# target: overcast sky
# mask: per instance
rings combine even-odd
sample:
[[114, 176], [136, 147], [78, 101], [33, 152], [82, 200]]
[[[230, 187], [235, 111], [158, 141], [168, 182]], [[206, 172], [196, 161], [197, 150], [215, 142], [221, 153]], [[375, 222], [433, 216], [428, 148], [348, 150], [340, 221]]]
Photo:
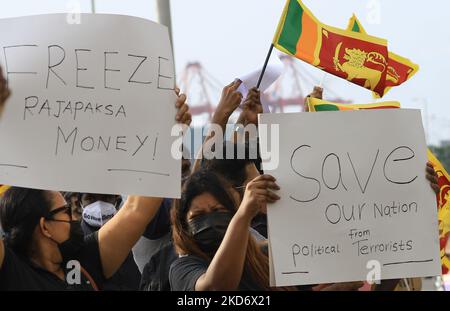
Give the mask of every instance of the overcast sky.
[[[450, 88], [448, 74], [450, 70], [450, 2], [445, 0], [429, 0], [425, 2], [414, 0], [304, 0], [304, 2], [322, 22], [344, 29], [352, 13], [356, 13], [370, 34], [388, 39], [390, 50], [419, 64], [421, 68], [418, 74], [402, 86], [392, 90], [383, 100], [399, 100], [403, 107], [414, 108], [428, 107], [429, 134], [430, 142], [435, 144], [444, 139], [450, 140], [450, 106], [446, 92]], [[187, 62], [200, 61], [215, 78], [226, 84], [238, 76], [251, 71], [262, 65], [286, 0], [172, 0], [172, 9], [175, 55], [177, 72], [181, 72]], [[90, 12], [91, 0], [13, 0], [0, 0], [3, 5], [0, 11], [0, 17], [8, 17], [47, 13], [66, 12], [79, 3], [82, 12]], [[156, 20], [154, 0], [96, 0], [97, 12], [132, 15]], [[334, 77], [326, 77], [325, 88], [356, 102], [367, 103], [373, 101], [370, 92]], [[310, 66], [301, 64], [301, 68], [313, 75], [320, 81], [324, 74]]]

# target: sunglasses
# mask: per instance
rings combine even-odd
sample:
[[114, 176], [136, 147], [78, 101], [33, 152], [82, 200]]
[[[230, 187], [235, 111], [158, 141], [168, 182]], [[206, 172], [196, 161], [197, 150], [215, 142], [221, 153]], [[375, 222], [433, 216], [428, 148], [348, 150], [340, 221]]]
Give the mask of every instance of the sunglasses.
[[62, 222], [66, 222], [70, 223], [72, 221], [59, 220], [53, 219], [54, 218], [52, 217], [61, 212], [65, 212], [70, 218], [70, 220], [72, 220], [72, 210], [71, 205], [72, 204], [68, 203], [67, 204], [61, 207], [55, 209], [47, 213], [47, 214], [45, 217], [46, 220], [53, 221]]

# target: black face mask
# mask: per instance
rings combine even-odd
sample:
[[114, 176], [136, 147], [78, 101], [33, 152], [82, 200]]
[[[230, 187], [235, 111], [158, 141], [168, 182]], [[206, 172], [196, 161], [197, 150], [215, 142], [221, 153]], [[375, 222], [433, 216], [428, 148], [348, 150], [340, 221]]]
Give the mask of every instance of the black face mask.
[[76, 256], [83, 247], [85, 243], [84, 240], [84, 233], [81, 227], [81, 221], [70, 221], [70, 234], [69, 239], [61, 243], [58, 243], [58, 247], [60, 252], [63, 259], [63, 265], [64, 265], [71, 260], [78, 258]]
[[200, 249], [205, 253], [209, 255], [214, 255], [221, 243], [224, 237], [229, 224], [233, 216], [233, 214], [229, 212], [217, 211], [209, 213], [196, 217], [189, 222], [189, 228], [191, 233], [193, 237]]

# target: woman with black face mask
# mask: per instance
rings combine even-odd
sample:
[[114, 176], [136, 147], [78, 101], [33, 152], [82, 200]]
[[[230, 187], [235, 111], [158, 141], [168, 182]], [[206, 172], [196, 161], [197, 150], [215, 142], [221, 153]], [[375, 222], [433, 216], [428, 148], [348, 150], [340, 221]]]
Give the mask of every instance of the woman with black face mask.
[[[6, 191], [0, 201], [0, 215], [1, 225], [4, 231], [4, 239], [0, 238], [0, 290], [89, 290], [102, 289], [103, 281], [112, 277], [125, 260], [133, 247], [157, 212], [162, 202], [161, 198], [130, 196], [118, 213], [96, 232], [85, 237], [78, 222], [72, 220], [71, 205], [66, 202], [60, 192], [28, 189], [13, 187]], [[185, 96], [177, 92], [178, 98], [176, 103], [177, 113], [176, 120], [189, 126], [191, 119]], [[2, 90], [0, 76], [0, 96]]]
[[[45, 191], [13, 187], [5, 192], [0, 202], [0, 218], [5, 232], [4, 243], [4, 257], [0, 272], [0, 290], [41, 289], [51, 290], [72, 289], [81, 290], [90, 289], [96, 289], [103, 279], [99, 256], [98, 245], [94, 236], [88, 237], [85, 241], [80, 222], [72, 220], [71, 205], [67, 203], [59, 192]], [[69, 280], [69, 275], [74, 276]]]
[[269, 265], [267, 253], [262, 250], [263, 245], [258, 244], [249, 232], [251, 221], [256, 214], [269, 203], [276, 202], [279, 198], [272, 190], [280, 189], [272, 176], [265, 175], [259, 176], [247, 185], [242, 203], [237, 209], [237, 204], [240, 200], [238, 192], [230, 186], [223, 180], [211, 171], [202, 169], [196, 172], [187, 180], [180, 200], [172, 211], [173, 238], [179, 257], [171, 266], [169, 278], [172, 290], [192, 291], [219, 290], [269, 290]]
[[0, 201], [0, 214], [1, 224], [5, 234], [4, 239], [0, 241], [0, 290], [90, 290], [103, 289], [103, 283], [112, 277], [127, 257], [132, 247], [143, 233], [147, 225], [156, 213], [161, 203], [161, 199], [134, 196], [130, 196], [121, 210], [109, 221], [95, 233], [85, 236], [83, 232], [79, 221], [73, 221], [71, 215], [71, 205], [67, 203], [59, 192], [12, 187], [6, 191]]

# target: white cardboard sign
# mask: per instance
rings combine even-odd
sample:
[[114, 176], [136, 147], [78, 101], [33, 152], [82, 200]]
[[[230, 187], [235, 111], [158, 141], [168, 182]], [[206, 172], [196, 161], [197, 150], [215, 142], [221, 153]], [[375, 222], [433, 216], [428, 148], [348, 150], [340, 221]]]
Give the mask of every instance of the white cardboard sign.
[[[425, 176], [425, 168], [427, 163], [425, 138], [419, 110], [391, 110], [278, 114], [260, 114], [260, 128], [265, 125], [279, 124], [279, 164], [277, 168], [265, 172], [274, 176], [281, 188], [279, 192], [281, 200], [268, 208], [268, 218], [271, 261], [275, 285], [282, 286], [357, 281], [371, 279], [386, 279], [440, 275], [440, 266], [436, 198]], [[271, 143], [268, 139], [267, 131], [260, 131], [261, 150], [270, 150]]]
[[86, 192], [135, 194], [168, 197], [180, 197], [181, 163], [171, 155], [171, 147], [176, 138], [171, 136], [171, 129], [175, 123], [174, 62], [167, 27], [144, 19], [119, 15], [81, 14], [80, 24], [72, 23], [66, 14], [51, 14], [0, 20], [0, 62], [12, 92], [0, 126], [0, 183], [34, 188]]

